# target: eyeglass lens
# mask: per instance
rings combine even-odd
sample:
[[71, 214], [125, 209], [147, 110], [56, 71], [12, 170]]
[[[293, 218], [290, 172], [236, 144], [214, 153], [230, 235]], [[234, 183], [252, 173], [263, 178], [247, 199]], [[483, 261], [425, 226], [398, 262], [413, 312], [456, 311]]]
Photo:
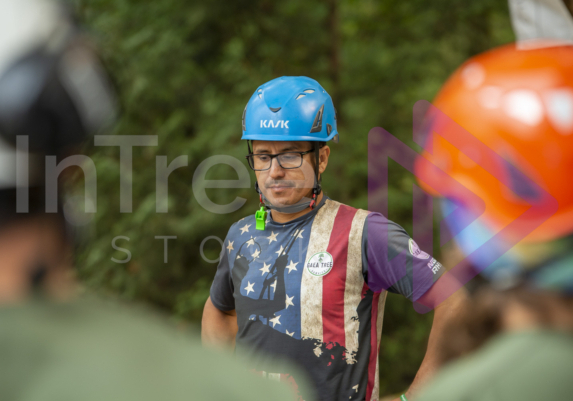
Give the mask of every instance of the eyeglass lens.
[[[302, 164], [302, 160], [303, 156], [299, 153], [283, 153], [276, 156], [280, 166], [286, 169], [299, 168]], [[253, 168], [256, 170], [266, 170], [270, 168], [272, 161], [272, 157], [269, 155], [260, 154], [262, 155], [252, 155], [251, 157]]]

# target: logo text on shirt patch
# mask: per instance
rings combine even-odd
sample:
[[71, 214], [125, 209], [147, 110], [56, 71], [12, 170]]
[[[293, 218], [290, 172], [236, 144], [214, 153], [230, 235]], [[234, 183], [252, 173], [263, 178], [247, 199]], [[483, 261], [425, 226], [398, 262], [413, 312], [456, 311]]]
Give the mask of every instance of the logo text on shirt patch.
[[311, 275], [318, 276], [324, 276], [330, 272], [333, 266], [333, 258], [331, 254], [327, 252], [318, 252], [310, 257], [306, 263], [306, 268]]
[[432, 270], [433, 274], [436, 274], [442, 267], [441, 263], [439, 263], [436, 259], [432, 258], [430, 262], [428, 262], [427, 266]]
[[417, 258], [422, 259], [427, 259], [431, 256], [429, 254], [421, 250], [417, 244], [413, 239], [409, 239], [409, 250], [412, 255]]

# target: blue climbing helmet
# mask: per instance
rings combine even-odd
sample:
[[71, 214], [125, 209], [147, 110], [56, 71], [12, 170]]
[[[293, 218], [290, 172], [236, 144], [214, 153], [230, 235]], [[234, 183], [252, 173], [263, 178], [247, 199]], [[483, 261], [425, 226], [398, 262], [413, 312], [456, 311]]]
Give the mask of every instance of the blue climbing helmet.
[[331, 97], [316, 80], [306, 77], [291, 77], [285, 76], [270, 81], [260, 86], [251, 97], [244, 110], [242, 122], [243, 140], [292, 141], [301, 141], [326, 142], [332, 140], [337, 144], [338, 140], [336, 113]]
[[306, 77], [295, 77], [283, 76], [270, 81], [260, 86], [251, 97], [244, 110], [242, 118], [242, 139], [247, 140], [249, 154], [253, 153], [249, 141], [255, 140], [278, 141], [312, 141], [315, 158], [315, 180], [311, 200], [301, 200], [298, 204], [285, 207], [275, 207], [264, 196], [256, 183], [255, 188], [259, 194], [261, 203], [268, 209], [272, 209], [285, 213], [295, 213], [308, 207], [315, 208], [317, 196], [321, 193], [321, 184], [319, 176], [319, 154], [321, 145], [328, 141], [338, 142], [338, 137], [336, 113], [331, 97], [316, 80]]

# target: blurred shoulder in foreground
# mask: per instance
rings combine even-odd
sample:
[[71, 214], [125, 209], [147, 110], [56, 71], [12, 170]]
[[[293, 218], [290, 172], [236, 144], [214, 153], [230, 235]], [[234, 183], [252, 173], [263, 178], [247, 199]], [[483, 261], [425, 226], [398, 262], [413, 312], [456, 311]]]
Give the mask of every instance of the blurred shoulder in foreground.
[[37, 299], [21, 304], [0, 308], [0, 398], [8, 400], [204, 400], [293, 400], [291, 393], [285, 386], [258, 378], [233, 359], [202, 348], [198, 340], [192, 340], [168, 325], [140, 310], [99, 300], [94, 297], [82, 297], [72, 302], [59, 302]]
[[541, 329], [535, 330], [500, 334], [475, 353], [447, 366], [441, 371], [419, 399], [421, 401], [493, 400], [516, 401], [549, 399], [560, 400], [571, 399], [573, 392], [573, 382], [570, 377], [573, 370], [573, 336], [569, 333]]

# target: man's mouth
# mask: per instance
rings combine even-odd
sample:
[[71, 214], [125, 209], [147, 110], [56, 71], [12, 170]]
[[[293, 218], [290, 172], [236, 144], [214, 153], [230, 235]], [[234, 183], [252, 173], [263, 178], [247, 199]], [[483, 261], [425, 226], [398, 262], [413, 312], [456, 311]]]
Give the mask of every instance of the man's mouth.
[[285, 183], [277, 183], [269, 184], [265, 186], [267, 189], [271, 189], [276, 190], [289, 188], [293, 188], [296, 186], [292, 183], [288, 182], [283, 182]]
[[283, 196], [289, 194], [295, 187], [296, 186], [291, 183], [284, 182], [286, 183], [274, 183], [267, 185], [266, 186], [266, 190], [270, 192], [273, 196]]

